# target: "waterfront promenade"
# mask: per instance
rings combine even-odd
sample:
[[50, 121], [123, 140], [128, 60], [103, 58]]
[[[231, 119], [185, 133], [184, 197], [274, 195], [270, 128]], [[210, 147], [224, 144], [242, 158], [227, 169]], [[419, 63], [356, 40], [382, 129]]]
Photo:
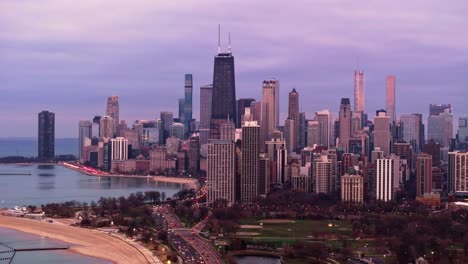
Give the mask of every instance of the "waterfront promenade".
[[183, 185], [191, 189], [198, 189], [200, 185], [197, 179], [191, 178], [168, 177], [164, 176], [138, 175], [129, 175], [113, 174], [93, 169], [88, 168], [83, 166], [78, 166], [70, 163], [62, 162], [57, 164], [69, 169], [91, 176], [100, 177], [114, 177], [133, 178], [137, 178], [144, 179], [153, 180], [157, 182], [178, 184]]

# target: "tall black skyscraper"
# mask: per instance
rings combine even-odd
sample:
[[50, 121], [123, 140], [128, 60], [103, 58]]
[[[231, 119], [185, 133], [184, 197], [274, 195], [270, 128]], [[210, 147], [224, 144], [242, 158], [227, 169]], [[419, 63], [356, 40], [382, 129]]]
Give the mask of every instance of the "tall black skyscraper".
[[235, 124], [237, 119], [236, 114], [236, 104], [235, 83], [234, 60], [230, 47], [227, 53], [221, 53], [218, 49], [218, 53], [215, 57], [214, 66], [212, 102], [210, 132], [210, 139], [219, 139], [220, 137], [219, 125], [229, 119]]
[[38, 114], [38, 158], [42, 160], [49, 160], [54, 158], [55, 154], [54, 155], [55, 143], [55, 114], [51, 112], [47, 111], [43, 111]]

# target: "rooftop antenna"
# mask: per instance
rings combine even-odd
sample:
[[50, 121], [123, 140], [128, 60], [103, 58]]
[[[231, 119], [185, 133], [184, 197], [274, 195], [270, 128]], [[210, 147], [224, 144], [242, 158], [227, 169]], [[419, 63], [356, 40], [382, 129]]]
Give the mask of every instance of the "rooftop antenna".
[[228, 40], [229, 44], [228, 48], [228, 52], [231, 53], [231, 36], [229, 31], [229, 36]]
[[220, 24], [218, 24], [218, 54], [222, 53], [221, 52], [220, 47]]

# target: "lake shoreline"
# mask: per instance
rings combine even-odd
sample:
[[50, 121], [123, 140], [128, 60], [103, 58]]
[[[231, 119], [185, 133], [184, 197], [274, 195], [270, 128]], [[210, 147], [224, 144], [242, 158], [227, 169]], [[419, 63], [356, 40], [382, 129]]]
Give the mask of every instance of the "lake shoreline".
[[113, 236], [95, 230], [76, 227], [66, 225], [54, 224], [33, 220], [15, 217], [4, 216], [0, 216], [0, 227], [40, 236], [64, 242], [71, 246], [67, 251], [79, 254], [109, 261], [116, 264], [125, 263], [133, 264], [142, 263], [155, 263], [149, 260], [145, 254], [129, 243]]

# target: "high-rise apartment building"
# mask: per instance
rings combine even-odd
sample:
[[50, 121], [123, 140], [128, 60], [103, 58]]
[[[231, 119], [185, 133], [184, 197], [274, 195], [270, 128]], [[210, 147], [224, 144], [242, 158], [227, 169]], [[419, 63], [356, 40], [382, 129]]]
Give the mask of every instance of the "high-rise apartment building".
[[247, 121], [242, 128], [242, 139], [241, 143], [242, 159], [241, 169], [240, 186], [240, 201], [243, 203], [252, 203], [258, 195], [259, 187], [259, 150], [260, 128], [255, 121]]
[[55, 113], [47, 111], [43, 111], [38, 114], [38, 158], [41, 160], [52, 160], [55, 156]]
[[365, 111], [365, 87], [364, 72], [361, 70], [356, 70], [354, 74], [354, 111], [358, 111], [364, 113]]
[[386, 156], [390, 154], [390, 125], [389, 118], [386, 114], [385, 111], [379, 111], [377, 116], [374, 119], [374, 148], [379, 147], [383, 152], [384, 156]]
[[271, 165], [271, 161], [269, 157], [264, 153], [260, 153], [259, 164], [259, 168], [258, 175], [259, 173], [258, 190], [258, 195], [267, 195], [270, 189], [270, 185], [271, 169], [270, 170]]
[[190, 131], [190, 123], [192, 119], [192, 115], [193, 109], [192, 110], [193, 84], [193, 78], [192, 74], [185, 74], [184, 96], [184, 104], [183, 119], [182, 119], [184, 126], [184, 134], [185, 138], [188, 138]]
[[255, 102], [255, 99], [251, 98], [241, 98], [237, 100], [237, 111], [236, 126], [237, 128], [241, 128], [242, 126], [241, 121], [242, 117], [245, 113], [245, 108], [250, 107], [252, 102]]
[[392, 75], [391, 76], [387, 76], [386, 81], [386, 111], [388, 116], [389, 116], [391, 124], [396, 123], [396, 77]]
[[235, 192], [236, 188], [235, 183], [235, 144], [229, 140], [211, 140], [208, 145], [207, 166], [207, 203], [210, 205], [219, 199], [224, 199], [228, 201], [228, 204], [233, 204], [235, 201]]
[[377, 159], [376, 178], [376, 200], [388, 201], [393, 200], [395, 191], [399, 188], [400, 173], [399, 166], [399, 158], [395, 156], [388, 158]]
[[264, 80], [262, 86], [262, 106], [261, 138], [262, 142], [269, 141], [270, 135], [276, 128], [279, 124], [279, 80], [274, 79]]
[[83, 153], [84, 143], [86, 139], [92, 140], [92, 122], [88, 120], [80, 120], [79, 123], [79, 150], [79, 159], [82, 163], [84, 158]]
[[322, 155], [314, 161], [313, 169], [314, 173], [313, 174], [313, 188], [315, 193], [329, 193], [331, 189], [332, 181], [331, 176], [332, 178], [332, 161], [328, 159], [327, 155]]
[[422, 153], [416, 156], [416, 196], [424, 196], [424, 194], [432, 192], [432, 181], [433, 183], [432, 176], [432, 156], [425, 153]]
[[210, 126], [210, 139], [219, 139], [220, 137], [219, 125], [227, 120], [231, 120], [236, 124], [236, 97], [235, 82], [234, 59], [230, 51], [227, 53], [223, 53], [219, 52], [215, 57], [214, 62], [213, 87], [212, 98], [212, 102]]
[[341, 177], [341, 199], [343, 202], [358, 203], [363, 203], [364, 197], [364, 180], [362, 176], [358, 175], [352, 175], [346, 174], [342, 176]]
[[111, 146], [111, 153], [112, 151], [111, 160], [114, 161], [123, 161], [128, 160], [128, 140], [125, 138], [121, 137], [117, 137], [110, 140]]
[[119, 123], [119, 100], [118, 96], [109, 96], [107, 102], [106, 115], [107, 115], [111, 117], [113, 121], [113, 127], [112, 125], [113, 133], [111, 137], [115, 137], [113, 136], [117, 135], [118, 131], [117, 131]]
[[341, 101], [340, 105], [339, 118], [339, 146], [346, 152], [348, 152], [349, 148], [349, 140], [351, 137], [351, 118], [352, 120], [351, 106], [349, 98], [342, 98]]
[[448, 153], [448, 192], [452, 194], [465, 196], [468, 195], [468, 152], [455, 151]]
[[289, 93], [288, 108], [288, 118], [292, 120], [293, 120], [293, 128], [294, 133], [292, 137], [291, 148], [289, 149], [293, 150], [297, 148], [298, 147], [299, 137], [299, 95], [294, 87], [293, 90]]

